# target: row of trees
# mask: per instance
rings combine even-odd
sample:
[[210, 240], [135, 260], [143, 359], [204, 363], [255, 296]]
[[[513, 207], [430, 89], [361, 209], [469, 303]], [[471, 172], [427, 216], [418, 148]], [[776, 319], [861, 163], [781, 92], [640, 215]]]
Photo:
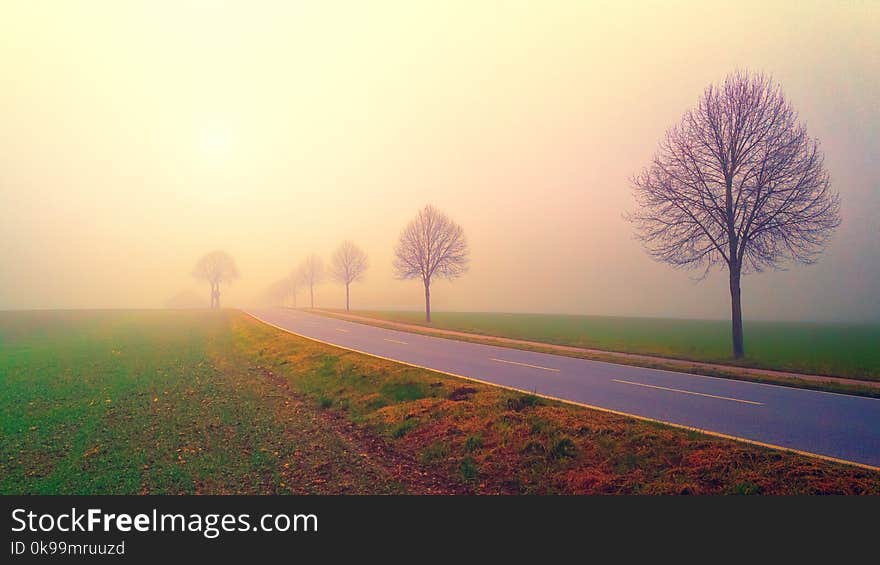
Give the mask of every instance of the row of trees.
[[[310, 307], [314, 308], [315, 302], [314, 288], [324, 282], [328, 273], [320, 256], [313, 253], [304, 260], [286, 276], [269, 287], [265, 294], [265, 299], [273, 303], [282, 304], [291, 299], [293, 307], [297, 306], [296, 302], [298, 290], [302, 287], [309, 288]], [[329, 274], [332, 279], [345, 286], [346, 296], [346, 311], [350, 310], [350, 288], [353, 283], [362, 281], [369, 266], [368, 257], [362, 249], [351, 241], [344, 241], [333, 254]]]
[[[707, 274], [714, 265], [727, 270], [730, 288], [733, 357], [744, 356], [741, 296], [741, 275], [769, 268], [781, 269], [788, 260], [809, 264], [816, 260], [840, 222], [838, 194], [832, 190], [818, 141], [810, 137], [777, 83], [763, 74], [735, 71], [720, 84], [707, 87], [695, 108], [687, 112], [678, 124], [668, 130], [649, 166], [630, 181], [639, 208], [627, 215], [647, 252], [655, 259], [680, 268], [700, 268]], [[468, 245], [461, 226], [429, 204], [403, 230], [394, 251], [393, 271], [398, 279], [420, 279], [424, 287], [426, 321], [431, 321], [431, 284], [436, 278], [454, 279], [468, 271]], [[331, 275], [346, 287], [346, 310], [349, 306], [349, 286], [363, 277], [368, 265], [365, 253], [352, 243], [344, 242], [333, 256]], [[219, 284], [238, 276], [234, 264], [227, 255], [215, 251], [198, 262], [195, 275], [211, 283], [211, 307], [219, 307]], [[299, 283], [309, 286], [312, 307], [315, 285], [323, 280], [323, 265], [319, 256], [311, 255], [288, 277], [272, 288], [281, 295], [295, 291]]]
[[[431, 321], [430, 291], [432, 282], [437, 279], [455, 279], [464, 274], [469, 267], [469, 248], [462, 228], [434, 206], [426, 205], [404, 228], [395, 247], [393, 266], [397, 279], [419, 279], [424, 287], [426, 321]], [[283, 305], [290, 297], [295, 308], [297, 292], [302, 285], [309, 288], [310, 308], [315, 306], [314, 294], [316, 286], [324, 282], [327, 275], [322, 258], [313, 252], [286, 276], [272, 284], [264, 294], [264, 300]], [[346, 298], [346, 311], [350, 310], [351, 284], [363, 280], [370, 263], [365, 252], [352, 241], [344, 241], [333, 254], [329, 274], [337, 282], [345, 286]], [[209, 282], [211, 289], [211, 308], [220, 308], [220, 284], [230, 282], [238, 277], [238, 271], [231, 256], [222, 251], [212, 251], [198, 261], [193, 273], [196, 278]]]
[[[393, 265], [395, 277], [402, 280], [417, 279], [421, 281], [424, 289], [426, 321], [431, 321], [430, 291], [432, 282], [437, 279], [455, 279], [466, 272], [469, 264], [469, 251], [467, 241], [462, 228], [434, 206], [426, 205], [404, 228], [395, 247]], [[292, 297], [293, 306], [296, 307], [296, 295], [300, 286], [308, 286], [310, 298], [310, 307], [314, 308], [314, 288], [326, 279], [323, 260], [313, 253], [287, 276], [270, 286], [266, 293], [266, 299], [282, 304]], [[362, 249], [351, 241], [345, 241], [334, 252], [329, 273], [332, 279], [345, 286], [346, 300], [346, 311], [350, 310], [351, 284], [362, 281], [369, 266], [368, 257]]]

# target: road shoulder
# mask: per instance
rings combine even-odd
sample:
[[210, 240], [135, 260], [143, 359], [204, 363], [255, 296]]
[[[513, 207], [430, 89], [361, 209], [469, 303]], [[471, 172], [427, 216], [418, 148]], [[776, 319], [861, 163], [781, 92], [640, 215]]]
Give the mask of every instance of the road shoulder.
[[324, 309], [310, 309], [307, 311], [315, 314], [388, 329], [471, 342], [613, 363], [681, 372], [700, 375], [771, 384], [814, 390], [880, 398], [880, 382], [821, 375], [815, 375], [728, 365], [621, 352], [608, 351], [464, 332], [393, 321]]

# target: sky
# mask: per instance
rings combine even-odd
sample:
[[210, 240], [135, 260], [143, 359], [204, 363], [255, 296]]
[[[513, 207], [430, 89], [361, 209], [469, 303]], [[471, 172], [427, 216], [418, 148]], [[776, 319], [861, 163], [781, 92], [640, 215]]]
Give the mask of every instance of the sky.
[[[197, 293], [207, 303], [210, 289], [190, 276], [198, 257], [216, 248], [233, 255], [242, 277], [221, 291], [224, 305], [246, 305], [313, 251], [328, 260], [337, 245], [348, 238], [368, 252], [371, 266], [364, 281], [352, 287], [352, 308], [414, 309], [423, 306], [420, 282], [395, 280], [391, 268], [394, 243], [405, 223], [430, 202], [463, 226], [471, 247], [471, 269], [463, 278], [432, 287], [433, 310], [538, 312], [724, 319], [730, 311], [726, 272], [714, 271], [706, 280], [649, 259], [622, 215], [634, 206], [629, 179], [648, 164], [665, 130], [695, 104], [703, 89], [737, 68], [768, 72], [778, 81], [810, 132], [822, 145], [834, 188], [842, 198], [842, 224], [818, 264], [747, 276], [742, 283], [746, 319], [880, 321], [880, 2], [562, 2], [443, 1], [434, 2], [4, 1], [0, 8], [0, 309], [161, 307], [179, 293]], [[345, 290], [329, 280], [317, 288], [317, 306], [341, 307]]]

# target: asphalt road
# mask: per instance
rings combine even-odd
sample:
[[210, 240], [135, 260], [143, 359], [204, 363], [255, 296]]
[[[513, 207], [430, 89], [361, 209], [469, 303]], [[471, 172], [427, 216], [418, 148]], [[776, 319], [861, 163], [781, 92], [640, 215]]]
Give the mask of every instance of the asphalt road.
[[256, 309], [248, 312], [260, 320], [303, 336], [369, 354], [552, 397], [820, 455], [880, 467], [880, 399], [875, 399], [650, 369], [465, 342], [387, 329], [286, 309]]

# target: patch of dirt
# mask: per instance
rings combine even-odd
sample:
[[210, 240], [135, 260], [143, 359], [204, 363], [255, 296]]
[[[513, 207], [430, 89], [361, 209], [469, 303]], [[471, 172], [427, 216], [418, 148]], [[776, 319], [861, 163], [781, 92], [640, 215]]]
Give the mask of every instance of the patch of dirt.
[[478, 392], [476, 388], [465, 386], [454, 389], [448, 396], [449, 399], [455, 401], [460, 401], [469, 399], [474, 393]]

